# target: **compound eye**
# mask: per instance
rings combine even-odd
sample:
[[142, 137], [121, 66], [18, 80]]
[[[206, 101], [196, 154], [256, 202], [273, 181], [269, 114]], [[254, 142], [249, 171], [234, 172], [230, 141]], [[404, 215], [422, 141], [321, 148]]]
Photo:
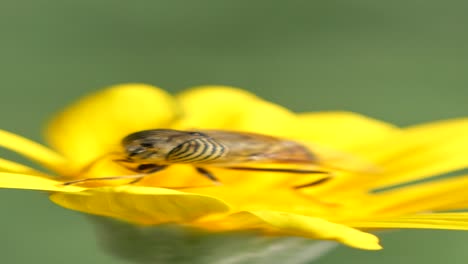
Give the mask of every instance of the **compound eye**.
[[144, 142], [140, 144], [140, 146], [145, 148], [149, 148], [153, 147], [153, 144], [151, 143], [146, 143]]
[[159, 167], [158, 165], [154, 164], [140, 164], [137, 168], [138, 171], [144, 171], [158, 167]]
[[197, 136], [206, 136], [202, 133], [198, 132], [189, 132], [190, 135]]

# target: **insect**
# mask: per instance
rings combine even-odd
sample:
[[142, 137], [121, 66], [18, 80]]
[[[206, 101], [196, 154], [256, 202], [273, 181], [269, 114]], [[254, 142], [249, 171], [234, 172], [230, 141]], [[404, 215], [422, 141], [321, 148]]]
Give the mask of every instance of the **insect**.
[[[183, 131], [168, 129], [155, 129], [136, 132], [125, 137], [121, 143], [126, 157], [115, 160], [138, 174], [134, 175], [99, 178], [82, 179], [65, 183], [66, 185], [95, 180], [133, 178], [135, 182], [150, 174], [160, 171], [174, 164], [191, 164], [197, 172], [216, 183], [220, 181], [209, 171], [209, 167], [219, 167], [234, 170], [259, 171], [281, 172], [303, 174], [328, 174], [328, 171], [315, 169], [275, 168], [258, 167], [259, 164], [281, 164], [314, 165], [321, 163], [319, 158], [307, 148], [298, 142], [255, 133], [217, 130]], [[317, 183], [315, 182], [300, 187], [306, 187]]]

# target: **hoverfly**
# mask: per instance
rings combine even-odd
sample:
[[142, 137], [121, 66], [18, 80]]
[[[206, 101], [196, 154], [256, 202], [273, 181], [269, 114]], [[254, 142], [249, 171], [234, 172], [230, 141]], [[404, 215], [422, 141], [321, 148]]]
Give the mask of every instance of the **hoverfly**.
[[[218, 167], [235, 170], [281, 172], [303, 174], [329, 174], [327, 170], [284, 168], [267, 168], [257, 166], [261, 164], [281, 164], [314, 165], [320, 164], [320, 159], [305, 146], [297, 142], [256, 133], [215, 130], [184, 131], [168, 129], [155, 129], [136, 132], [125, 137], [121, 143], [126, 157], [114, 161], [139, 174], [133, 175], [96, 178], [89, 178], [66, 182], [65, 185], [97, 180], [104, 180], [134, 178], [133, 183], [150, 174], [155, 173], [175, 164], [188, 164], [194, 166], [197, 172], [214, 182], [219, 183], [218, 179], [209, 171], [209, 167]], [[307, 187], [322, 182], [328, 178], [322, 178], [321, 180], [299, 187]]]

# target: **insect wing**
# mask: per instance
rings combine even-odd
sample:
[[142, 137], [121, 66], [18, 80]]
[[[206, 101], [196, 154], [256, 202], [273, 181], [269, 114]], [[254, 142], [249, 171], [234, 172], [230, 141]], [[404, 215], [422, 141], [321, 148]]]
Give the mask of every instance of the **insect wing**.
[[324, 146], [318, 144], [306, 142], [302, 142], [302, 144], [312, 150], [316, 158], [316, 164], [321, 168], [329, 170], [335, 170], [343, 172], [357, 173], [368, 174], [377, 174], [382, 173], [382, 169], [377, 165], [371, 161], [364, 158], [358, 155]]
[[303, 146], [295, 142], [260, 134], [244, 132], [218, 131], [203, 131], [203, 133], [210, 137], [214, 141], [223, 146], [223, 155], [216, 160], [212, 165], [219, 166], [223, 166], [229, 164], [254, 163], [311, 163], [314, 159], [313, 154]]

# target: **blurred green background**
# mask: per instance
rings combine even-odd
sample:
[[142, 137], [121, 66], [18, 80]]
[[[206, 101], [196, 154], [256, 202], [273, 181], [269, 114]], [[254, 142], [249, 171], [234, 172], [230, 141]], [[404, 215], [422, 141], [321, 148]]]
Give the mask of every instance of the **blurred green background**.
[[[32, 0], [0, 0], [0, 118], [2, 128], [39, 140], [44, 122], [54, 113], [80, 96], [109, 85], [126, 82], [146, 82], [176, 92], [190, 86], [205, 84], [222, 84], [243, 87], [263, 97], [298, 111], [344, 109], [358, 112], [402, 125], [468, 115], [468, 21], [466, 1], [363, 1], [202, 1]], [[96, 244], [92, 225], [80, 214], [57, 207], [49, 202], [43, 194], [16, 190], [0, 190], [0, 258], [2, 263], [127, 263], [102, 253]], [[385, 251], [367, 252], [342, 247], [322, 259], [320, 263], [468, 263], [468, 233], [453, 231], [404, 231], [388, 233], [382, 236]], [[4, 153], [9, 157], [18, 158], [10, 153]]]

